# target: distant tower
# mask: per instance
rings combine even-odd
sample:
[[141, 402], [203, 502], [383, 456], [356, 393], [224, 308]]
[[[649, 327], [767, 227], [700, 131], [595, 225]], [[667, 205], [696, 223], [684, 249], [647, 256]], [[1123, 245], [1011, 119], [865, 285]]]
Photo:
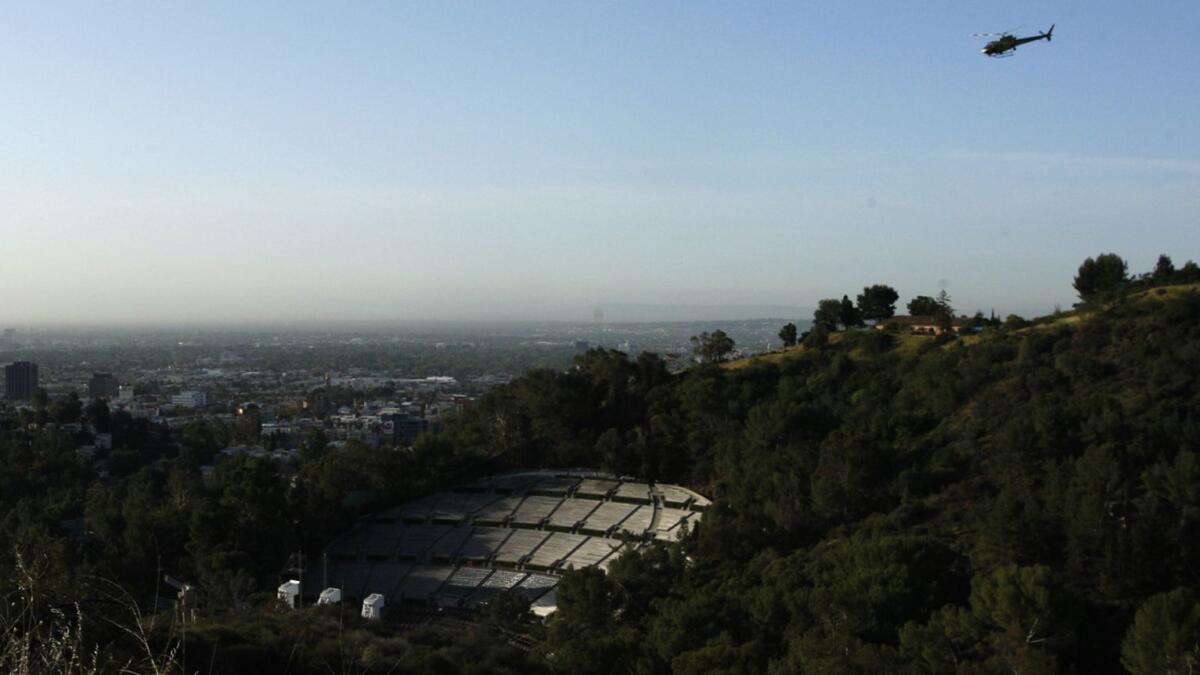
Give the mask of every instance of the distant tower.
[[116, 379], [111, 373], [103, 372], [95, 372], [88, 385], [89, 398], [93, 400], [100, 399], [109, 400], [117, 397], [120, 392], [120, 388]]
[[12, 400], [30, 400], [38, 387], [38, 365], [27, 361], [17, 361], [5, 367], [5, 398]]
[[594, 322], [598, 323], [603, 322], [605, 314], [603, 307], [596, 307], [593, 313], [593, 318]]

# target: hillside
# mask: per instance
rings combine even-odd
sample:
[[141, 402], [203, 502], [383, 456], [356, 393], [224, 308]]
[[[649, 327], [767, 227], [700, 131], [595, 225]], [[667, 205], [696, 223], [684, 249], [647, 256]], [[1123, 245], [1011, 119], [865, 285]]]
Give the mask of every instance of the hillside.
[[[1013, 329], [1018, 333], [1045, 331], [1086, 321], [1100, 312], [1112, 308], [1115, 304], [1160, 302], [1200, 291], [1200, 283], [1182, 283], [1151, 288], [1130, 293], [1100, 306], [1059, 312], [1036, 319], [1032, 324]], [[719, 367], [735, 370], [763, 363], [777, 364], [800, 355], [807, 349], [801, 344], [791, 347], [784, 347], [777, 350], [722, 362]], [[936, 337], [928, 334], [915, 334], [908, 331], [893, 333], [895, 340], [893, 349], [902, 353], [915, 351]], [[975, 344], [987, 337], [974, 334], [960, 337], [962, 344]], [[829, 336], [829, 343], [836, 344], [847, 337], [847, 333], [834, 333]], [[859, 330], [872, 330], [868, 327]]]
[[[147, 427], [135, 437], [145, 464], [129, 475], [102, 480], [87, 471], [55, 429], [26, 414], [9, 422], [0, 445], [0, 534], [11, 543], [0, 555], [0, 592], [29, 604], [0, 618], [15, 637], [23, 616], [59, 617], [42, 639], [71, 636], [77, 653], [90, 653], [78, 630], [100, 644], [102, 663], [121, 664], [145, 648], [111, 623], [103, 597], [154, 608], [164, 569], [195, 582], [194, 621], [183, 635], [164, 608], [150, 643], [182, 646], [176, 670], [193, 671], [198, 653], [219, 672], [269, 671], [282, 662], [290, 672], [838, 673], [1185, 673], [1200, 636], [1197, 596], [1200, 544], [1200, 287], [1182, 285], [1139, 290], [1069, 313], [1000, 327], [962, 340], [857, 330], [835, 335], [827, 344], [673, 374], [659, 356], [594, 349], [576, 357], [570, 370], [536, 370], [496, 389], [442, 430], [403, 450], [356, 445], [315, 453], [291, 476], [248, 456], [222, 463], [208, 480], [200, 475], [197, 458], [216, 431], [203, 425], [186, 428], [176, 450], [166, 430]], [[351, 606], [281, 614], [273, 597], [288, 550], [321, 551], [361, 517], [483, 476], [513, 469], [592, 466], [650, 484], [679, 483], [713, 499], [698, 527], [679, 540], [636, 548], [600, 569], [563, 570], [556, 597], [558, 612], [543, 626], [518, 595], [500, 594], [477, 615], [444, 614], [424, 605], [391, 607], [380, 625], [362, 621]], [[0, 666], [19, 657], [28, 642], [0, 644]], [[62, 611], [83, 597], [77, 628]], [[64, 526], [80, 517], [82, 538]]]
[[531, 431], [523, 441], [553, 456], [573, 447], [580, 458], [601, 455], [612, 469], [682, 481], [714, 495], [717, 508], [684, 550], [692, 562], [682, 574], [632, 600], [622, 600], [620, 590], [592, 589], [586, 603], [641, 608], [595, 624], [571, 604], [566, 581], [549, 639], [579, 672], [626, 672], [605, 662], [583, 668], [602, 654], [626, 654], [628, 668], [681, 672], [1125, 672], [1157, 672], [1158, 657], [1139, 652], [1139, 625], [1190, 611], [1197, 580], [1200, 477], [1195, 449], [1200, 438], [1200, 292], [1181, 286], [1138, 293], [1087, 311], [1037, 320], [1029, 327], [996, 330], [968, 340], [941, 340], [863, 331], [844, 334], [821, 349], [795, 349], [722, 368], [702, 367], [644, 393], [621, 389], [596, 353], [539, 394], [567, 404], [587, 390], [599, 398], [565, 408], [578, 413], [553, 425], [565, 435], [553, 441], [519, 383], [505, 409]]

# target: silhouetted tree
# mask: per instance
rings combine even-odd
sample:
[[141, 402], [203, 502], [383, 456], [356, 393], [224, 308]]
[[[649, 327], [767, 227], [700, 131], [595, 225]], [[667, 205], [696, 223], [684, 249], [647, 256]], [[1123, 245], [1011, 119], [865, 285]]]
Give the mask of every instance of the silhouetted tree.
[[111, 415], [107, 402], [102, 399], [95, 399], [88, 404], [85, 411], [85, 416], [87, 421], [93, 428], [96, 433], [107, 433], [111, 432]]
[[1183, 282], [1191, 282], [1200, 281], [1200, 265], [1197, 264], [1189, 259], [1180, 269], [1178, 275], [1179, 280]]
[[1081, 300], [1085, 302], [1116, 290], [1128, 281], [1127, 264], [1121, 257], [1114, 253], [1105, 253], [1093, 258], [1089, 257], [1082, 263], [1074, 280], [1073, 285]]
[[845, 294], [839, 304], [839, 321], [845, 328], [858, 327], [863, 325], [863, 317], [861, 312], [849, 298]]
[[932, 313], [938, 325], [945, 329], [950, 327], [953, 321], [955, 315], [955, 311], [951, 303], [951, 297], [944, 288], [939, 293], [936, 299], [937, 309]]
[[827, 345], [829, 341], [829, 335], [830, 329], [827, 324], [819, 322], [814, 324], [811, 330], [806, 333], [801, 342], [808, 348], [818, 349]]
[[880, 283], [864, 288], [863, 292], [857, 296], [858, 309], [860, 310], [862, 319], [875, 321], [891, 317], [895, 314], [895, 304], [900, 297], [894, 288]]
[[937, 299], [927, 296], [917, 296], [910, 301], [907, 306], [908, 311], [911, 316], [931, 316], [937, 314], [940, 308]]
[[1151, 276], [1153, 281], [1157, 283], [1166, 283], [1171, 281], [1176, 271], [1173, 262], [1169, 256], [1164, 254], [1159, 256], [1155, 267]]
[[705, 332], [691, 338], [691, 342], [693, 346], [693, 353], [702, 363], [713, 363], [725, 360], [733, 350], [735, 346], [735, 341], [719, 328], [711, 333]]
[[814, 324], [822, 325], [831, 330], [835, 330], [841, 321], [842, 305], [841, 301], [832, 298], [820, 300], [814, 314]]
[[83, 403], [76, 392], [70, 392], [67, 396], [62, 398], [53, 400], [50, 404], [49, 409], [49, 414], [51, 419], [59, 424], [70, 424], [80, 422], [83, 409]]
[[326, 450], [328, 443], [328, 439], [325, 434], [321, 429], [314, 427], [305, 429], [300, 445], [300, 453], [302, 460], [308, 462], [318, 460], [325, 455]]
[[790, 347], [795, 345], [797, 341], [797, 326], [793, 323], [789, 322], [782, 327], [778, 334], [782, 342], [784, 347]]

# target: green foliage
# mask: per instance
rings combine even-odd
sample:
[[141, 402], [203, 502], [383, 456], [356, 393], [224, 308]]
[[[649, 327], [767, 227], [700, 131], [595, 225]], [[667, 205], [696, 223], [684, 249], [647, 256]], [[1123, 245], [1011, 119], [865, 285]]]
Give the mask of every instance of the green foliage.
[[1150, 277], [1157, 283], [1169, 283], [1176, 274], [1176, 270], [1170, 257], [1164, 254], [1159, 256], [1154, 269]]
[[793, 323], [789, 322], [782, 327], [778, 334], [782, 342], [784, 347], [793, 347], [797, 342], [797, 326]]
[[328, 445], [328, 440], [324, 432], [320, 428], [310, 427], [305, 430], [300, 445], [300, 450], [301, 458], [305, 464], [315, 461], [318, 461], [325, 456]]
[[841, 323], [843, 308], [842, 301], [831, 298], [820, 300], [814, 312], [814, 331], [817, 326], [822, 326], [830, 330], [836, 330], [837, 326]]
[[932, 614], [925, 624], [910, 622], [901, 629], [899, 655], [917, 672], [940, 673], [969, 672], [992, 673], [1010, 672], [1027, 673], [1059, 673], [1059, 657], [1073, 646], [1073, 618], [1064, 610], [1048, 567], [1009, 565], [973, 579], [969, 608], [948, 604]]
[[947, 291], [943, 288], [938, 294], [935, 300], [937, 306], [931, 314], [940, 320], [944, 326], [949, 325], [949, 321], [955, 316], [955, 310], [951, 303], [951, 298]]
[[1200, 265], [1194, 262], [1189, 260], [1183, 266], [1173, 280], [1182, 283], [1194, 283], [1200, 280]]
[[838, 317], [838, 323], [847, 328], [855, 327], [859, 327], [863, 325], [863, 314], [845, 294], [840, 302]]
[[[1009, 319], [1005, 328], [967, 340], [914, 341], [876, 331], [827, 332], [843, 322], [841, 300], [785, 359], [727, 370], [708, 362], [673, 375], [659, 357], [596, 349], [577, 356], [569, 369], [536, 369], [483, 397], [437, 435], [422, 436], [411, 448], [330, 447], [316, 431], [303, 441], [304, 464], [292, 475], [246, 456], [225, 460], [206, 484], [197, 469], [239, 432], [212, 422], [196, 422], [177, 433], [112, 412], [111, 478], [103, 482], [73, 454], [77, 440], [49, 423], [55, 415], [100, 416], [47, 400], [0, 425], [0, 540], [42, 554], [42, 586], [54, 598], [68, 598], [79, 574], [98, 573], [117, 579], [150, 604], [160, 569], [200, 582], [202, 618], [189, 646], [231, 672], [294, 658], [294, 672], [488, 672], [835, 672], [968, 673], [1115, 672], [1122, 662], [1132, 672], [1169, 672], [1195, 653], [1195, 571], [1200, 564], [1200, 295], [1184, 286], [1131, 295], [1156, 283], [1152, 274], [1126, 282], [1117, 298], [1069, 321]], [[618, 473], [689, 485], [715, 498], [698, 526], [680, 542], [646, 547], [615, 560], [606, 576], [595, 570], [570, 571], [558, 591], [559, 610], [530, 658], [504, 646], [506, 626], [524, 625], [527, 607], [517, 597], [502, 597], [467, 631], [403, 630], [321, 615], [281, 617], [260, 608], [289, 550], [317, 551], [359, 515], [482, 473], [512, 467], [598, 466]], [[83, 517], [85, 538], [71, 539], [63, 522]], [[12, 570], [14, 553], [3, 550], [0, 569]], [[1189, 266], [1171, 272], [1168, 283], [1180, 283]], [[0, 592], [10, 591], [12, 574], [0, 574]], [[949, 296], [930, 299], [949, 316]]]
[[826, 323], [814, 323], [813, 327], [804, 337], [802, 342], [806, 347], [814, 349], [820, 349], [826, 346], [829, 341], [829, 334], [832, 330]]
[[262, 611], [201, 621], [187, 628], [184, 653], [189, 657], [182, 672], [244, 673], [249, 672], [286, 672], [298, 675], [317, 675], [323, 673], [360, 673], [364, 675], [458, 673], [515, 675], [548, 673], [546, 666], [506, 643], [506, 638], [486, 623], [468, 629], [441, 627], [437, 623], [416, 629], [405, 629], [389, 621], [373, 622], [362, 620], [351, 606], [337, 605], [330, 607], [309, 608], [299, 612]]
[[94, 428], [97, 433], [111, 433], [112, 427], [112, 421], [110, 411], [108, 407], [107, 402], [102, 399], [95, 399], [88, 404], [85, 413], [85, 421]]
[[893, 316], [895, 312], [895, 304], [899, 298], [899, 294], [892, 287], [880, 284], [865, 287], [862, 293], [857, 296], [857, 303], [863, 319], [870, 320], [879, 320], [888, 318]]
[[233, 426], [233, 438], [238, 444], [253, 446], [261, 443], [262, 426], [261, 413], [257, 406], [252, 406], [239, 414]]
[[723, 331], [718, 329], [711, 333], [705, 332], [691, 338], [694, 356], [702, 363], [717, 363], [725, 360], [733, 350], [735, 345], [734, 340]]
[[1027, 645], [1045, 642], [1048, 636], [1054, 635], [1062, 629], [1052, 601], [1051, 581], [1052, 573], [1048, 567], [1041, 565], [1026, 567], [1007, 565], [984, 577], [977, 578], [972, 585], [971, 606], [975, 618], [983, 624], [992, 628], [1021, 638]]
[[651, 612], [654, 601], [666, 596], [672, 585], [686, 572], [686, 560], [682, 551], [678, 546], [669, 546], [658, 542], [642, 549], [630, 551], [619, 557], [607, 570], [608, 575], [621, 590], [622, 598], [622, 616], [626, 619], [635, 619]]
[[1113, 253], [1105, 253], [1093, 258], [1089, 257], [1081, 265], [1073, 282], [1073, 286], [1084, 303], [1102, 296], [1109, 295], [1117, 290], [1128, 281], [1127, 263], [1119, 256]]
[[557, 592], [558, 611], [553, 615], [547, 628], [547, 636], [543, 647], [546, 660], [555, 672], [568, 672], [582, 675], [632, 672], [638, 637], [632, 630], [619, 624], [617, 613], [621, 604], [621, 588], [599, 568], [591, 567], [577, 570], [568, 570], [560, 581]]
[[1157, 594], [1147, 599], [1137, 610], [1133, 623], [1125, 637], [1121, 649], [1121, 663], [1134, 675], [1182, 675], [1194, 673], [1200, 668], [1200, 606], [1191, 590], [1180, 588], [1170, 592]]
[[1016, 330], [1029, 326], [1031, 324], [1027, 320], [1020, 316], [1015, 314], [1010, 314], [1005, 319], [1003, 325], [1005, 329]]
[[936, 314], [940, 311], [940, 306], [936, 298], [928, 296], [916, 296], [906, 305], [910, 316], [931, 316]]
[[492, 597], [483, 608], [480, 615], [481, 622], [495, 629], [518, 627], [530, 623], [533, 617], [530, 609], [531, 605], [529, 599], [518, 593], [510, 591], [506, 591]]

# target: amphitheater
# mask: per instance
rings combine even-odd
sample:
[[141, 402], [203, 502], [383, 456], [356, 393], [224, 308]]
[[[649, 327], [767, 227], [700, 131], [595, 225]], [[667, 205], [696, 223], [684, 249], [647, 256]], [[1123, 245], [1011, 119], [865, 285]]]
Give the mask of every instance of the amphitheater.
[[474, 609], [496, 594], [510, 589], [528, 598], [535, 613], [543, 616], [555, 611], [557, 582], [565, 569], [595, 566], [605, 569], [627, 548], [644, 546], [655, 540], [673, 541], [697, 523], [710, 502], [701, 495], [681, 487], [620, 479], [604, 473], [581, 470], [549, 470], [520, 472], [491, 477], [407, 503], [366, 518], [329, 545], [321, 561], [312, 560], [301, 585], [308, 600], [314, 600], [321, 589], [338, 588], [344, 601], [356, 602], [378, 593], [389, 606], [417, 603], [445, 608]]

